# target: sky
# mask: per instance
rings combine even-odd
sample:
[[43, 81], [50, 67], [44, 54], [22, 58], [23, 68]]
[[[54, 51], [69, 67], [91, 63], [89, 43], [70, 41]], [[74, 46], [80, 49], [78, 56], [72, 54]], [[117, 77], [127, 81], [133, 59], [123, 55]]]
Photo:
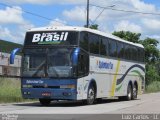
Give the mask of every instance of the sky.
[[[54, 0], [0, 0], [0, 39], [14, 42], [23, 44], [24, 40], [25, 33], [28, 29], [37, 27], [50, 26], [61, 26], [65, 25], [70, 26], [84, 26], [86, 23], [86, 6], [87, 0], [58, 0], [60, 1]], [[90, 24], [94, 23], [99, 25], [99, 30], [106, 32], [111, 33], [115, 31], [121, 31], [121, 30], [134, 32], [142, 34], [141, 39], [147, 38], [148, 37], [156, 39], [160, 42], [160, 5], [160, 0], [90, 0], [90, 15]], [[134, 11], [138, 11], [146, 13], [155, 13], [159, 14], [159, 15], [151, 15], [131, 13], [116, 11], [108, 9], [103, 10], [103, 8], [96, 7], [91, 5], [96, 5], [104, 7], [109, 7], [114, 5], [113, 9], [129, 10]], [[99, 16], [96, 21], [97, 16], [101, 13], [102, 10], [104, 12]], [[160, 50], [160, 43], [158, 47]], [[42, 17], [38, 17], [38, 15]], [[44, 17], [48, 19], [44, 19]]]

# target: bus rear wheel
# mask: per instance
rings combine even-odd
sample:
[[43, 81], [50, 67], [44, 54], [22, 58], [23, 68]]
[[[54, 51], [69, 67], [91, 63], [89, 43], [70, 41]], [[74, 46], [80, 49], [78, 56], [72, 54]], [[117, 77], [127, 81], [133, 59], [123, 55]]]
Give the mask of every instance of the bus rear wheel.
[[138, 99], [137, 98], [137, 92], [138, 92], [136, 84], [135, 83], [133, 87], [133, 91], [132, 100]]
[[51, 100], [49, 99], [39, 99], [39, 100], [41, 104], [41, 105], [46, 106], [48, 106], [51, 102]]
[[87, 105], [90, 105], [94, 104], [96, 95], [95, 87], [92, 85], [91, 85], [88, 90], [87, 99], [86, 101], [85, 101]]
[[130, 101], [133, 95], [133, 92], [131, 84], [129, 84], [127, 90], [127, 96], [125, 97], [127, 101]]
[[130, 101], [132, 99], [133, 93], [132, 87], [130, 83], [127, 88], [127, 95], [125, 96], [119, 96], [118, 99], [122, 101]]

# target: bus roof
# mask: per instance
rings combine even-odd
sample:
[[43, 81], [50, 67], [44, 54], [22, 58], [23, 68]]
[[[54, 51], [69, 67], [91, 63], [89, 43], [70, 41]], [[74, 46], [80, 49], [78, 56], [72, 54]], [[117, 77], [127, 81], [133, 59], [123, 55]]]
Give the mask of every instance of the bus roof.
[[130, 44], [138, 47], [144, 48], [144, 46], [140, 44], [127, 41], [120, 38], [109, 33], [104, 32], [97, 30], [92, 29], [83, 27], [66, 26], [50, 26], [52, 27], [47, 27], [33, 28], [28, 30], [27, 32], [31, 32], [42, 31], [77, 31], [81, 32], [79, 31], [84, 31], [97, 34], [103, 36], [113, 39], [115, 39], [115, 40]]

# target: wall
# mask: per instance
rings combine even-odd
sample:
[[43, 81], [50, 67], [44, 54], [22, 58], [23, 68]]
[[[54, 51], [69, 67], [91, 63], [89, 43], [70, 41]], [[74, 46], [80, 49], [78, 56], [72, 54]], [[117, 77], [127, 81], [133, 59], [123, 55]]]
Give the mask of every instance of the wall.
[[0, 52], [0, 75], [5, 76], [20, 76], [20, 72], [21, 62], [21, 56], [20, 55], [16, 55], [15, 58], [15, 62], [14, 60], [15, 63], [14, 64], [10, 64], [10, 54], [6, 53], [4, 53]]

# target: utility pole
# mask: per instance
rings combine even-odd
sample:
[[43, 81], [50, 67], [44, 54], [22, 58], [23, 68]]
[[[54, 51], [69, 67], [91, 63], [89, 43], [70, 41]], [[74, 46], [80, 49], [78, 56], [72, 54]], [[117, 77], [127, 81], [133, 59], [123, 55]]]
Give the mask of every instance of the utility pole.
[[86, 27], [89, 28], [89, 0], [87, 0], [87, 22]]

